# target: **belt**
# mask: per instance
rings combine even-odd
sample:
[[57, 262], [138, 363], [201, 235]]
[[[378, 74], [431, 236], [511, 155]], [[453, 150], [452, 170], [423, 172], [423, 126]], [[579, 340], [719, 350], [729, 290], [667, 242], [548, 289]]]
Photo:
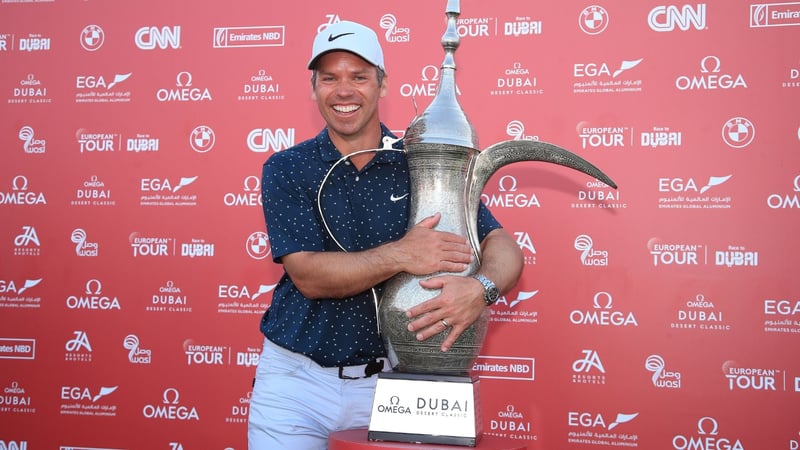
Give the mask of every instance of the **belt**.
[[386, 358], [379, 358], [364, 365], [346, 366], [338, 366], [338, 377], [341, 379], [351, 379], [368, 378], [378, 373], [391, 370], [391, 366], [389, 360]]

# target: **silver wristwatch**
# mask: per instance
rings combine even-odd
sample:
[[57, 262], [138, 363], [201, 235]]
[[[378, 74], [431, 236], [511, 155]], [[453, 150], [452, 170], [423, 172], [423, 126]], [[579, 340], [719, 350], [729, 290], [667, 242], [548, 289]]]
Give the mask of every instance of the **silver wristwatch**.
[[494, 304], [498, 300], [499, 296], [499, 291], [495, 284], [490, 280], [486, 277], [480, 274], [476, 274], [472, 276], [472, 277], [479, 281], [483, 286], [485, 290], [484, 296], [484, 300], [487, 306]]

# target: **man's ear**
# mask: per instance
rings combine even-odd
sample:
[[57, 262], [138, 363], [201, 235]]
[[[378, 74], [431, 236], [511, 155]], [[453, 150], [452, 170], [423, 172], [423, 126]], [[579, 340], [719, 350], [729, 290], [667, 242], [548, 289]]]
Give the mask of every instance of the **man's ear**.
[[388, 77], [384, 75], [381, 86], [380, 98], [381, 98], [385, 97], [388, 93]]

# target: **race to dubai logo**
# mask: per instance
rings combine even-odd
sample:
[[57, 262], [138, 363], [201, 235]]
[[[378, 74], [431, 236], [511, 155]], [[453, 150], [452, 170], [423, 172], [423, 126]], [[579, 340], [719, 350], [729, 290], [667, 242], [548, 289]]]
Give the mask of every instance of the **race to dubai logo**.
[[386, 30], [384, 37], [387, 43], [407, 43], [411, 41], [411, 30], [407, 27], [397, 27], [397, 19], [393, 14], [387, 13], [382, 16], [379, 22], [380, 28]]
[[285, 26], [245, 26], [241, 27], [215, 27], [213, 30], [213, 48], [265, 47], [284, 46], [285, 40]]
[[666, 370], [666, 364], [664, 359], [660, 355], [654, 354], [647, 357], [645, 361], [645, 369], [653, 374], [651, 378], [653, 386], [658, 388], [679, 389], [682, 387], [682, 376], [681, 372], [675, 371], [670, 371]]
[[747, 246], [743, 245], [728, 245], [722, 249], [714, 251], [714, 266], [731, 268], [740, 267], [759, 267], [759, 252], [751, 249]]
[[578, 23], [581, 30], [588, 35], [597, 35], [603, 32], [609, 24], [609, 15], [606, 9], [598, 5], [593, 5], [584, 8], [579, 15]]
[[17, 44], [17, 50], [20, 51], [32, 52], [47, 51], [51, 50], [51, 38], [42, 35], [37, 33], [30, 33], [27, 37], [19, 38]]
[[201, 238], [191, 238], [189, 242], [182, 242], [180, 248], [180, 256], [192, 258], [205, 257], [213, 257], [215, 253], [215, 244], [210, 242], [206, 242], [206, 240]]
[[46, 139], [35, 138], [35, 133], [33, 128], [29, 126], [24, 126], [19, 130], [18, 135], [19, 139], [23, 142], [23, 151], [27, 154], [42, 154], [46, 152]]
[[97, 25], [91, 24], [93, 25], [88, 25], [83, 28], [80, 34], [80, 44], [84, 50], [92, 52], [101, 48], [105, 39], [105, 34], [103, 28]]
[[753, 123], [745, 117], [734, 117], [725, 122], [722, 128], [722, 139], [730, 147], [738, 149], [748, 146], [753, 140], [755, 136], [755, 129]]
[[513, 20], [509, 21], [503, 23], [503, 35], [515, 37], [541, 35], [542, 33], [542, 20], [533, 20], [531, 16], [524, 15], [526, 16], [515, 16]]
[[779, 3], [763, 3], [750, 5], [750, 28], [756, 28], [771, 27], [796, 26], [800, 25], [800, 2], [781, 2]]
[[640, 144], [642, 148], [648, 148], [653, 150], [662, 149], [667, 149], [682, 148], [682, 131], [673, 130], [669, 127], [665, 126], [653, 126], [651, 131], [644, 131], [640, 133]]
[[126, 152], [133, 153], [150, 153], [159, 151], [160, 143], [160, 139], [152, 136], [148, 133], [137, 133], [135, 137], [127, 138], [125, 148]]
[[257, 367], [262, 352], [261, 348], [246, 347], [244, 351], [236, 351], [236, 366], [247, 367]]

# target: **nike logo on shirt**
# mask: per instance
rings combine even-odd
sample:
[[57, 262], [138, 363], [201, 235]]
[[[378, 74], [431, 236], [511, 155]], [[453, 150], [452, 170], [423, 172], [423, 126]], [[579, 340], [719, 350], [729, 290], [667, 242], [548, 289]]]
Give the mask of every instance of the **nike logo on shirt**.
[[346, 32], [348, 33], [343, 33], [336, 35], [331, 34], [328, 38], [328, 41], [331, 42], [341, 37], [348, 35], [352, 35], [355, 33], [351, 32]]
[[393, 193], [390, 197], [390, 199], [392, 202], [396, 202], [408, 196], [410, 194], [406, 193], [405, 194], [398, 196], [397, 196], [394, 194]]

